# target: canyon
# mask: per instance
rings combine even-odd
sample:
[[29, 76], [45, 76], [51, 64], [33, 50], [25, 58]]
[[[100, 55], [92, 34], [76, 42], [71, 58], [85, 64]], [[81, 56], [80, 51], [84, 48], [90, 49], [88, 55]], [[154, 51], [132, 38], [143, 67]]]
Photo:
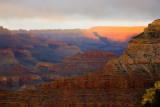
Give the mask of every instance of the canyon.
[[56, 80], [60, 78], [67, 78], [74, 77], [86, 74], [99, 69], [103, 67], [108, 61], [116, 58], [116, 55], [114, 53], [103, 51], [95, 51], [91, 50], [93, 51], [87, 51], [84, 53], [77, 53], [76, 55], [72, 56], [70, 56], [64, 59], [62, 63], [58, 64], [49, 63], [43, 62], [39, 62], [36, 66], [34, 72], [40, 74], [44, 80], [52, 81]]
[[104, 27], [99, 26], [88, 29], [65, 29], [61, 30], [61, 29], [35, 30], [28, 30], [30, 31], [19, 29], [21, 30], [15, 30], [12, 32], [17, 33], [30, 33], [42, 38], [49, 39], [55, 39], [60, 42], [66, 42], [72, 45], [74, 45], [80, 48], [82, 52], [84, 52], [88, 50], [101, 50], [110, 52], [114, 52], [117, 56], [120, 56], [126, 48], [128, 41], [133, 37], [143, 32], [143, 30], [145, 27], [146, 26], [128, 27]]
[[[83, 54], [84, 53], [77, 53], [76, 55], [65, 58], [63, 62], [59, 64], [57, 64], [46, 62], [37, 62], [37, 63], [33, 71], [29, 70], [28, 68], [21, 65], [19, 64], [21, 63], [17, 63], [17, 65], [11, 66], [10, 64], [10, 70], [6, 72], [0, 72], [0, 89], [3, 89], [13, 91], [23, 91], [31, 89], [31, 90], [35, 89], [34, 90], [43, 84], [47, 82], [55, 81], [55, 80], [63, 78], [67, 78], [79, 76], [99, 69], [105, 65], [108, 61], [116, 58], [116, 56], [114, 53], [102, 51], [88, 51]], [[24, 56], [22, 53], [17, 55], [20, 56]], [[15, 60], [18, 62], [16, 59]]]
[[[106, 39], [109, 37], [104, 37], [98, 34], [98, 33], [102, 32], [94, 29], [85, 29], [51, 30], [34, 30], [28, 31], [24, 30], [12, 31], [5, 28], [4, 29], [1, 25], [0, 30], [0, 57], [1, 59], [0, 64], [0, 68], [1, 80], [0, 85], [1, 89], [13, 91], [22, 91], [30, 89], [34, 89], [38, 88], [42, 84], [49, 82], [54, 81], [61, 78], [67, 78], [74, 77], [86, 74], [97, 70], [103, 67], [108, 61], [116, 58], [116, 56], [113, 52], [120, 55], [125, 48], [127, 44], [129, 38], [137, 33], [143, 32], [140, 28], [139, 31], [136, 27], [128, 27], [134, 31], [129, 34], [125, 33], [128, 29], [126, 26], [121, 32], [116, 30], [122, 27], [114, 28], [111, 32], [106, 26], [105, 28], [106, 30], [102, 29], [104, 33], [109, 32], [113, 37], [117, 37], [117, 40], [112, 40]], [[20, 75], [10, 75], [6, 72], [11, 72], [15, 68], [20, 66], [24, 69], [17, 69], [23, 72], [22, 70], [27, 69], [33, 74], [39, 77], [39, 80], [36, 80], [37, 82], [32, 81], [32, 75], [27, 75], [26, 79], [31, 82], [16, 82], [21, 80]], [[116, 34], [124, 32], [126, 41], [119, 40], [119, 37], [113, 34], [114, 30], [118, 33]], [[114, 51], [112, 52], [107, 52], [103, 50]], [[16, 85], [12, 85], [15, 83]]]
[[[20, 64], [27, 68], [28, 68], [33, 71], [35, 64], [36, 66], [37, 62], [46, 62], [57, 63], [61, 63], [62, 60], [68, 56], [70, 56], [74, 55], [78, 52], [81, 52], [80, 48], [76, 46], [72, 45], [70, 45], [67, 43], [57, 42], [59, 41], [53, 40], [47, 40], [36, 36], [32, 34], [27, 33], [23, 34], [16, 34], [9, 30], [2, 27], [0, 27], [0, 58], [1, 56], [3, 60], [0, 61], [0, 66], [1, 71], [5, 72], [7, 71], [15, 65]], [[12, 66], [10, 67], [9, 67], [10, 64]], [[8, 67], [7, 65], [8, 64], [9, 64]], [[7, 67], [5, 67], [6, 65]], [[42, 51], [43, 50], [45, 51]]]
[[148, 27], [144, 29], [144, 32], [135, 37], [130, 40], [128, 44], [126, 49], [121, 56], [108, 62], [104, 67], [96, 71], [88, 73], [84, 75], [76, 77], [64, 79], [59, 79], [55, 81], [48, 83], [44, 84], [39, 88], [35, 90], [29, 90], [25, 92], [18, 93], [10, 92], [2, 90], [0, 92], [0, 105], [4, 107], [27, 107], [25, 106], [34, 107], [134, 107], [141, 98], [147, 88], [151, 87], [151, 83], [152, 84], [160, 78], [160, 46], [160, 19], [159, 19], [148, 25]]

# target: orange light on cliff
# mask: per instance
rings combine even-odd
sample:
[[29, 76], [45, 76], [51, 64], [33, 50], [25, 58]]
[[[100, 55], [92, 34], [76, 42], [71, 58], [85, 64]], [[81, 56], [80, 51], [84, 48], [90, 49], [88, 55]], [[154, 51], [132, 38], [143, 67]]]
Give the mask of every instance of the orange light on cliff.
[[145, 27], [146, 26], [140, 26], [138, 27], [94, 27], [89, 29], [89, 31], [96, 32], [101, 36], [104, 37], [106, 37], [111, 40], [118, 41], [125, 41], [132, 37], [137, 35], [143, 32], [143, 31]]

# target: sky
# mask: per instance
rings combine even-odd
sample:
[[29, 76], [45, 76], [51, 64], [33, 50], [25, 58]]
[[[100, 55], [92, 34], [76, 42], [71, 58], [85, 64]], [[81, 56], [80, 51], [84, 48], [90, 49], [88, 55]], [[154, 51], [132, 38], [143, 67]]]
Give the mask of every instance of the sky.
[[146, 26], [150, 23], [154, 21], [156, 19], [160, 19], [160, 0], [0, 0], [0, 25], [7, 28], [14, 30], [19, 29], [28, 29], [26, 30], [33, 29], [76, 29], [74, 28], [87, 29], [96, 26]]

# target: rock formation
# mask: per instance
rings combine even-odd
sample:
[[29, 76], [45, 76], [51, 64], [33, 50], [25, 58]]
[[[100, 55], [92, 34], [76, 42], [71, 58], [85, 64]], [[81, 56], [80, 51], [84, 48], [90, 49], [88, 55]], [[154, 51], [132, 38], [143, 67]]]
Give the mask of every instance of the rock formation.
[[[129, 106], [134, 106], [141, 97], [144, 92], [146, 88], [150, 87], [151, 83], [152, 83], [159, 79], [160, 71], [159, 73], [160, 65], [160, 56], [159, 58], [160, 52], [159, 42], [160, 38], [160, 25], [158, 24], [160, 20], [155, 20], [152, 25], [151, 23], [148, 28], [145, 29], [143, 33], [136, 37], [132, 39], [129, 43], [125, 52], [118, 58], [108, 62], [108, 64], [103, 68], [102, 69], [84, 76], [78, 77], [77, 78], [60, 80], [47, 84], [43, 85], [40, 90], [51, 89], [53, 89], [57, 91], [62, 90], [63, 94], [59, 100], [57, 100], [61, 102], [53, 102], [56, 100], [45, 101], [48, 103], [46, 104], [51, 104], [53, 106], [57, 104], [58, 105], [64, 105], [66, 106], [70, 104], [80, 104], [85, 105], [90, 104], [90, 106], [96, 106], [96, 104], [103, 107], [106, 106], [124, 106], [122, 107]], [[75, 92], [75, 96], [70, 94]], [[86, 91], [90, 89], [90, 92]], [[100, 99], [95, 99], [98, 98]], [[66, 99], [65, 101], [63, 100]], [[75, 100], [70, 100], [73, 99]], [[64, 103], [59, 103], [62, 102]]]
[[144, 32], [130, 41], [126, 50], [119, 58], [110, 61], [101, 69], [83, 76], [66, 79], [62, 79], [49, 83], [42, 85], [38, 90], [34, 91], [29, 91], [22, 93], [15, 93], [0, 91], [0, 105], [5, 106], [17, 106], [24, 107], [22, 106], [41, 107], [133, 107], [140, 99], [145, 91], [146, 88], [150, 87], [150, 84], [154, 82], [159, 79], [160, 59], [160, 47], [159, 43], [160, 37], [159, 33], [160, 29], [160, 20], [156, 20], [145, 29]]
[[147, 27], [143, 26], [139, 26], [131, 27], [110, 27], [100, 26], [98, 27], [93, 27], [89, 29], [89, 31], [96, 32], [102, 37], [105, 37], [109, 39], [109, 40], [118, 41], [125, 41], [130, 39], [130, 38], [135, 36], [143, 32], [143, 29]]
[[73, 56], [68, 57], [64, 59], [64, 61], [60, 64], [55, 64], [43, 62], [38, 63], [35, 68], [35, 72], [42, 75], [42, 78], [45, 80], [53, 80], [51, 81], [61, 78], [65, 78], [78, 76], [83, 75], [90, 72], [97, 70], [103, 67], [108, 61], [116, 58], [116, 55], [114, 53], [103, 51], [97, 51], [89, 50], [91, 51], [87, 51], [84, 53], [80, 53], [80, 52]]
[[143, 29], [146, 27], [137, 26], [139, 27], [95, 27], [88, 29], [74, 29], [54, 30], [34, 30], [26, 31], [22, 30], [14, 31], [12, 32], [19, 33], [26, 33], [26, 32], [34, 34], [39, 37], [42, 37], [46, 39], [55, 39], [61, 42], [66, 42], [72, 45], [78, 46], [82, 51], [83, 52], [87, 51], [88, 50], [101, 50], [110, 52], [114, 52], [119, 57], [126, 48], [127, 44], [131, 37], [133, 37], [143, 32]]
[[32, 56], [31, 52], [29, 50], [19, 49], [14, 49], [13, 51], [15, 55], [15, 57], [18, 61], [19, 63], [20, 64], [27, 68], [31, 70], [33, 70], [34, 66], [37, 64], [38, 60]]
[[114, 53], [103, 51], [86, 51], [84, 54], [80, 53], [78, 53], [74, 56], [72, 56], [65, 58], [61, 65], [59, 65], [59, 69], [58, 72], [62, 73], [60, 74], [65, 74], [71, 76], [75, 75], [73, 76], [83, 75], [90, 72], [97, 70], [103, 67], [108, 61], [116, 58], [116, 55]]
[[44, 62], [40, 62], [36, 64], [38, 65], [35, 66], [35, 70], [37, 73], [41, 73], [44, 74], [50, 71], [51, 67], [55, 66], [55, 64]]
[[10, 30], [3, 28], [1, 25], [0, 28], [0, 35], [11, 35], [12, 34], [11, 31], [8, 31]]
[[0, 89], [4, 89], [14, 91], [22, 91], [26, 89], [26, 88], [29, 89], [28, 87], [24, 87], [27, 85], [24, 86], [24, 84], [28, 84], [32, 90], [32, 87], [30, 86], [37, 87], [43, 82], [40, 76], [32, 72], [26, 68], [23, 67], [19, 65], [13, 68], [9, 71], [4, 73], [1, 73], [0, 78]]
[[19, 64], [15, 57], [14, 53], [10, 50], [2, 49], [0, 49], [0, 71], [3, 72], [10, 70], [13, 66], [14, 67]]
[[[2, 27], [0, 27], [0, 50], [7, 50], [11, 52], [12, 52], [13, 55], [15, 60], [11, 62], [16, 62], [26, 67], [31, 70], [33, 70], [34, 66], [40, 61], [45, 62], [49, 62], [60, 63], [65, 57], [74, 55], [78, 52], [81, 52], [80, 48], [78, 47], [67, 43], [49, 40], [43, 39], [45, 38], [38, 37], [32, 34], [26, 32], [22, 33], [19, 33], [15, 34], [8, 30]], [[7, 57], [9, 59], [6, 59], [6, 55], [3, 59], [5, 59], [6, 60], [1, 60], [0, 63], [0, 71], [6, 71], [10, 70], [11, 67], [5, 67], [7, 66], [6, 61], [10, 61], [13, 60], [13, 57]], [[2, 62], [2, 66], [1, 64]], [[14, 65], [13, 66], [14, 68]]]

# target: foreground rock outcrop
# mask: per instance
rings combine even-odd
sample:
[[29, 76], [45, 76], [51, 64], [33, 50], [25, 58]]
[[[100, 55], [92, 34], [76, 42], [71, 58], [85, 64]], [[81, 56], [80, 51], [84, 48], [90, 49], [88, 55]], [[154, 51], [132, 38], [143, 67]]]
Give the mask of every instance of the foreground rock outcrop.
[[17, 106], [24, 107], [22, 106], [41, 107], [132, 107], [136, 105], [136, 104], [141, 98], [146, 88], [148, 88], [156, 81], [160, 78], [160, 71], [159, 73], [160, 65], [160, 20], [156, 20], [145, 29], [143, 33], [134, 38], [130, 41], [126, 50], [119, 58], [110, 61], [101, 69], [83, 76], [73, 78], [69, 79], [62, 79], [49, 83], [42, 85], [38, 90], [34, 91], [29, 91], [22, 93], [15, 93], [0, 91], [0, 105], [5, 106]]

